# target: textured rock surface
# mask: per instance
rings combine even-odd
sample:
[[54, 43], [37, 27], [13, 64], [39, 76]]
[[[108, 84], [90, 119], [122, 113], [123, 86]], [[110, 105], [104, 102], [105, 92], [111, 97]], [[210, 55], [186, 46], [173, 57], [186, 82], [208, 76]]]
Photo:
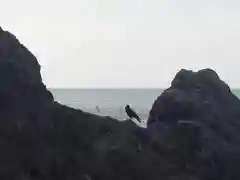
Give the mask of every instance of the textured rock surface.
[[144, 147], [141, 145], [142, 140], [137, 137], [138, 134], [145, 136], [145, 130], [139, 128], [131, 121], [120, 122], [109, 117], [102, 117], [64, 106], [54, 101], [52, 94], [46, 88], [41, 79], [40, 70], [40, 66], [32, 53], [17, 40], [15, 36], [8, 32], [1, 29], [0, 32], [0, 137], [0, 179], [6, 180], [17, 179], [40, 179], [44, 180], [89, 179], [97, 180], [128, 179], [159, 179], [161, 172], [155, 170], [155, 167], [165, 167], [167, 164], [160, 160], [161, 158], [155, 150], [149, 146]]
[[218, 76], [212, 69], [206, 69], [195, 72], [189, 71], [182, 69], [176, 76], [172, 82], [171, 87], [164, 91], [157, 99], [154, 103], [149, 116], [148, 124], [152, 125], [156, 122], [162, 122], [169, 125], [182, 123], [195, 125], [201, 128], [202, 155], [207, 157], [208, 161], [212, 161], [211, 167], [219, 171], [220, 177], [215, 179], [223, 178], [221, 179], [240, 179], [240, 175], [238, 172], [237, 168], [240, 164], [240, 104], [239, 99], [231, 92], [229, 87]]
[[[148, 129], [139, 128], [131, 121], [121, 122], [109, 117], [102, 117], [64, 106], [54, 101], [53, 97], [42, 82], [40, 72], [40, 67], [34, 55], [30, 52], [10, 33], [0, 29], [0, 154], [0, 179], [7, 180], [87, 180], [156, 180], [163, 179], [198, 180], [210, 180], [240, 179], [237, 171], [239, 163], [239, 124], [238, 120], [239, 114], [239, 100], [232, 95], [227, 85], [220, 81], [215, 72], [206, 70], [196, 73], [182, 70], [178, 73], [172, 84], [171, 88], [165, 91], [156, 101], [150, 114]], [[178, 119], [190, 121], [195, 123], [179, 123]]]

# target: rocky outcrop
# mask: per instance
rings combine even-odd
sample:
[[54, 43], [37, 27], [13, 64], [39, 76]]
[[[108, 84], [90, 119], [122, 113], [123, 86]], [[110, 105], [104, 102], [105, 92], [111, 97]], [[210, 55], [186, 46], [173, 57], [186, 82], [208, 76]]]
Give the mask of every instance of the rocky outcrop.
[[73, 109], [55, 102], [51, 93], [46, 88], [42, 81], [40, 73], [40, 67], [35, 56], [10, 33], [1, 29], [0, 32], [0, 138], [0, 179], [5, 180], [17, 180], [21, 179], [28, 180], [60, 180], [73, 179], [113, 180], [123, 180], [132, 179], [143, 180], [150, 179], [154, 180], [160, 177], [168, 177], [170, 173], [169, 168], [173, 169], [178, 167], [171, 162], [168, 162], [162, 158], [156, 150], [149, 145], [149, 134], [146, 130], [139, 128], [131, 121], [121, 122], [115, 119], [108, 117], [102, 117], [79, 110]]
[[198, 126], [201, 130], [201, 156], [206, 158], [209, 162], [206, 167], [210, 168], [203, 171], [211, 173], [210, 171], [214, 169], [218, 171], [219, 177], [215, 178], [217, 175], [215, 173], [213, 177], [207, 179], [240, 179], [240, 174], [237, 169], [240, 164], [240, 101], [231, 91], [227, 84], [224, 83], [218, 76], [215, 71], [208, 69], [201, 70], [197, 72], [194, 72], [182, 69], [182, 70], [178, 72], [172, 83], [170, 88], [166, 89], [157, 99], [154, 103], [149, 116], [148, 125], [153, 125], [157, 122], [161, 122], [170, 126], [177, 125], [177, 127], [188, 124], [188, 126]]
[[5, 180], [86, 180], [113, 180], [145, 180], [174, 179], [185, 180], [212, 180], [239, 179], [237, 169], [239, 161], [239, 145], [239, 125], [238, 121], [239, 115], [239, 101], [213, 71], [205, 70], [195, 73], [183, 70], [177, 74], [171, 86], [156, 100], [150, 113], [148, 128], [140, 128], [130, 121], [119, 121], [110, 117], [102, 117], [65, 106], [55, 102], [51, 92], [47, 90], [41, 79], [40, 67], [35, 56], [10, 33], [0, 29], [0, 167], [0, 179]]

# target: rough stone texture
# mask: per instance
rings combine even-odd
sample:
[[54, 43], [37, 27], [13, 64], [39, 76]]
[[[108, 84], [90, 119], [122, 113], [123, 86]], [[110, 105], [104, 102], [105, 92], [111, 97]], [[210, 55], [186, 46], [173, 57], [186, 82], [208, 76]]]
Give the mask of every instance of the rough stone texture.
[[176, 75], [171, 87], [162, 94], [156, 101], [150, 114], [148, 129], [139, 128], [131, 121], [121, 122], [112, 118], [99, 116], [64, 106], [54, 101], [52, 94], [46, 88], [42, 81], [40, 73], [40, 67], [34, 55], [30, 52], [10, 33], [0, 28], [0, 154], [0, 180], [7, 180], [118, 180], [158, 180], [162, 179], [197, 180], [211, 180], [240, 179], [238, 171], [239, 163], [239, 100], [232, 94], [227, 86], [218, 77], [216, 73], [210, 70], [205, 70], [195, 73], [183, 70]]
[[136, 179], [140, 180], [151, 179], [158, 179], [160, 171], [155, 171], [154, 167], [164, 167], [168, 164], [156, 159], [161, 159], [157, 152], [149, 146], [144, 147], [140, 144], [147, 141], [140, 140], [137, 136], [147, 134], [144, 129], [139, 128], [131, 121], [120, 122], [109, 117], [102, 117], [64, 106], [54, 101], [52, 94], [46, 88], [41, 79], [40, 70], [40, 66], [32, 53], [17, 40], [15, 36], [8, 32], [1, 29], [0, 32], [0, 137], [0, 179], [6, 180], [17, 179], [60, 180], [73, 179], [113, 180], [111, 179], [121, 180]]
[[[240, 100], [231, 92], [229, 87], [218, 76], [215, 71], [208, 69], [201, 70], [197, 72], [194, 72], [182, 69], [182, 70], [178, 72], [172, 83], [170, 88], [166, 89], [157, 99], [154, 103], [149, 116], [148, 125], [153, 125], [157, 122], [161, 122], [168, 125], [183, 124], [194, 125], [201, 128], [202, 156], [209, 157], [205, 159], [212, 161], [211, 167], [219, 171], [219, 177], [215, 179], [240, 179], [240, 174], [237, 169], [240, 164]], [[209, 179], [214, 179], [213, 177]]]

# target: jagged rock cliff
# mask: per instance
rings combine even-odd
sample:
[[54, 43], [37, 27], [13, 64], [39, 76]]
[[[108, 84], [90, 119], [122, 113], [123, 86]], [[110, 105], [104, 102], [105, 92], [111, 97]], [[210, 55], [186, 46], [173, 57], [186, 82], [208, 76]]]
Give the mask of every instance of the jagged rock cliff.
[[[240, 177], [237, 168], [240, 164], [240, 101], [231, 91], [227, 84], [222, 81], [214, 71], [210, 69], [206, 69], [195, 72], [182, 69], [182, 70], [178, 72], [172, 83], [170, 88], [166, 89], [155, 101], [149, 115], [148, 125], [152, 125], [156, 122], [161, 122], [170, 126], [177, 124], [180, 125], [193, 125], [198, 126], [201, 130], [201, 156], [205, 156], [206, 160], [212, 161], [211, 169], [212, 168], [219, 172], [219, 177], [215, 179], [239, 179]], [[204, 170], [208, 172], [211, 170]], [[214, 179], [213, 177], [209, 179]]]
[[[52, 94], [46, 88], [42, 81], [40, 73], [40, 67], [35, 56], [10, 33], [0, 29], [0, 155], [0, 180], [77, 180], [81, 179], [86, 180], [150, 180], [169, 179], [173, 178], [182, 180], [239, 179], [239, 174], [237, 168], [239, 164], [239, 101], [213, 71], [205, 70], [195, 73], [183, 70], [178, 73], [171, 86], [156, 100], [150, 113], [148, 128], [143, 130], [130, 121], [122, 122], [112, 118], [99, 116], [64, 106], [54, 101]], [[195, 123], [187, 123], [182, 120], [190, 122]]]

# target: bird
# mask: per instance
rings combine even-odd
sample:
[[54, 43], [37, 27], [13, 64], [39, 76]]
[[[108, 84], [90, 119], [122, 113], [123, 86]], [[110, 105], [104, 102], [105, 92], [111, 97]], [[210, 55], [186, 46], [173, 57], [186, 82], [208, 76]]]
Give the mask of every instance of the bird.
[[96, 110], [97, 110], [99, 114], [100, 112], [100, 110], [98, 106], [96, 106]]
[[141, 119], [140, 118], [134, 110], [132, 109], [131, 108], [129, 105], [126, 105], [125, 108], [126, 113], [130, 118], [130, 119], [134, 118], [137, 119], [141, 124]]

